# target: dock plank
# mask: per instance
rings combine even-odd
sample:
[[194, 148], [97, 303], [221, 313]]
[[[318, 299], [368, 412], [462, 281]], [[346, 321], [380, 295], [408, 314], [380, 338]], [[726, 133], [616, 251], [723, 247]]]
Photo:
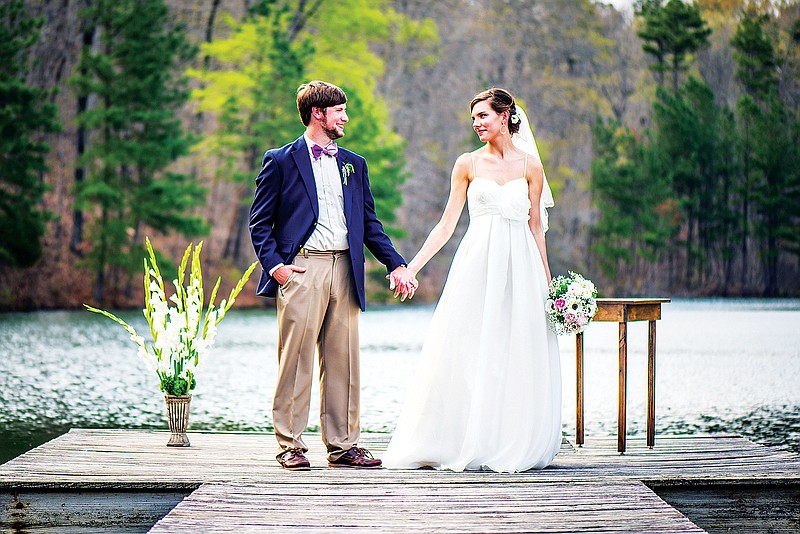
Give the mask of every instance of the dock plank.
[[316, 529], [358, 531], [371, 529], [386, 532], [428, 532], [434, 530], [469, 532], [506, 532], [510, 531], [571, 532], [606, 530], [620, 532], [704, 532], [639, 483], [618, 484], [612, 497], [606, 495], [607, 487], [598, 489], [595, 485], [566, 483], [550, 484], [510, 483], [496, 487], [492, 485], [435, 484], [393, 485], [378, 492], [367, 486], [309, 488], [271, 484], [233, 487], [229, 485], [207, 484], [187, 498], [152, 528], [152, 533], [171, 532], [193, 528], [222, 532], [245, 528], [268, 532], [302, 531]]
[[[565, 442], [553, 465], [545, 469], [518, 473], [469, 472], [460, 473], [432, 470], [360, 470], [327, 468], [324, 448], [318, 435], [307, 435], [311, 472], [286, 472], [274, 460], [277, 446], [273, 434], [190, 432], [191, 448], [166, 448], [167, 432], [139, 430], [75, 429], [0, 466], [0, 487], [50, 490], [135, 488], [151, 490], [184, 488], [189, 495], [152, 527], [152, 532], [201, 531], [207, 532], [270, 531], [368, 530], [417, 532], [435, 530], [462, 532], [538, 531], [545, 532], [698, 532], [704, 531], [659, 497], [650, 487], [679, 487], [724, 484], [743, 485], [800, 484], [800, 456], [780, 448], [757, 445], [737, 436], [660, 436], [654, 450], [647, 447], [644, 439], [629, 438], [626, 454], [616, 452], [616, 438], [589, 439], [581, 448]], [[363, 434], [360, 445], [369, 447], [378, 458], [388, 444], [388, 434]]]
[[[317, 436], [309, 436], [307, 440], [311, 449], [308, 455], [313, 467], [310, 473], [285, 472], [274, 459], [276, 447], [273, 435], [258, 433], [190, 433], [191, 448], [166, 448], [168, 434], [164, 432], [135, 430], [73, 430], [66, 434], [0, 466], [0, 481], [22, 484], [120, 483], [148, 481], [155, 485], [167, 482], [178, 484], [194, 484], [235, 481], [256, 483], [271, 480], [289, 483], [296, 480], [307, 484], [321, 472], [326, 473], [322, 483], [329, 484], [352, 481], [354, 476], [390, 483], [417, 483], [439, 475], [433, 470], [379, 470], [365, 475], [363, 471], [327, 469], [324, 450]], [[540, 481], [589, 480], [666, 482], [717, 479], [753, 482], [800, 477], [800, 462], [797, 455], [779, 448], [756, 445], [742, 438], [702, 436], [666, 439], [662, 437], [655, 449], [647, 449], [643, 439], [629, 439], [629, 450], [621, 456], [614, 448], [614, 438], [588, 440], [584, 447], [576, 448], [566, 443], [552, 465], [546, 469], [514, 474], [473, 472], [449, 474], [457, 479], [501, 482], [530, 478]], [[370, 448], [379, 457], [388, 442], [387, 435], [365, 434], [360, 445]]]

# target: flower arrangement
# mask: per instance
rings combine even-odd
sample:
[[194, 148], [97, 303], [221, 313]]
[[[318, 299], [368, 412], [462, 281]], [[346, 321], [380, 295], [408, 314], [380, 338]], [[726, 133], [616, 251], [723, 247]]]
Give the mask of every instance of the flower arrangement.
[[[165, 285], [149, 237], [146, 244], [148, 255], [144, 260], [145, 317], [149, 325], [153, 342], [148, 343], [128, 324], [109, 312], [85, 305], [89, 311], [101, 314], [115, 321], [128, 331], [132, 340], [138, 347], [138, 353], [158, 375], [161, 389], [167, 395], [185, 395], [196, 386], [194, 373], [201, 360], [213, 344], [217, 327], [233, 304], [258, 263], [251, 264], [231, 292], [227, 300], [223, 299], [216, 307], [214, 303], [222, 279], [217, 279], [208, 303], [204, 303], [204, 292], [200, 257], [202, 241], [195, 247], [191, 243], [185, 250], [176, 278], [172, 283], [176, 292], [167, 299]], [[188, 285], [183, 285], [190, 257], [191, 263]]]
[[545, 306], [545, 311], [553, 329], [558, 335], [579, 333], [584, 330], [594, 316], [597, 310], [596, 298], [597, 292], [595, 285], [589, 280], [577, 273], [570, 271], [568, 276], [560, 276], [553, 278], [549, 286], [549, 294]]
[[342, 172], [343, 185], [346, 186], [348, 182], [349, 175], [355, 171], [354, 166], [349, 161], [343, 165], [341, 170]]

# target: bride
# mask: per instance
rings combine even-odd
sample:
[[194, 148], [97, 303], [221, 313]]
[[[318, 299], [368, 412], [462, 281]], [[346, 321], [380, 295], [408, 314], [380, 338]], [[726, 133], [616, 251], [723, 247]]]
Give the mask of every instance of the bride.
[[417, 286], [415, 276], [452, 236], [466, 199], [469, 207], [470, 225], [456, 253], [421, 352], [418, 371], [383, 461], [388, 468], [416, 468], [425, 466], [456, 471], [485, 469], [501, 472], [513, 472], [549, 466], [561, 444], [561, 381], [557, 337], [548, 327], [545, 310], [550, 274], [546, 251], [547, 210], [554, 204], [527, 118], [508, 91], [494, 88], [476, 95], [470, 104], [474, 129], [485, 146], [458, 157], [451, 174], [451, 190], [442, 217], [408, 266], [409, 278], [402, 281], [397, 291], [412, 295]]

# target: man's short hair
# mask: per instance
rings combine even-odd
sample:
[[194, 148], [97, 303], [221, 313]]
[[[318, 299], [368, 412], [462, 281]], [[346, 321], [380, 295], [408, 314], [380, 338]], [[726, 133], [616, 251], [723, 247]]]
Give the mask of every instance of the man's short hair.
[[297, 92], [297, 106], [302, 121], [305, 126], [309, 125], [313, 106], [322, 109], [347, 103], [347, 98], [343, 90], [337, 86], [323, 81], [315, 80], [299, 86]]

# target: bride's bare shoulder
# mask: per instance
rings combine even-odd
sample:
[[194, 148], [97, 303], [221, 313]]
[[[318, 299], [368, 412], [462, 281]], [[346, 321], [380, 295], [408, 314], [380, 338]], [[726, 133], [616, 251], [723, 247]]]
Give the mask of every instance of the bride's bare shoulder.
[[458, 156], [455, 162], [454, 166], [454, 170], [457, 170], [469, 168], [471, 169], [473, 158], [475, 157], [474, 152], [465, 152]]

